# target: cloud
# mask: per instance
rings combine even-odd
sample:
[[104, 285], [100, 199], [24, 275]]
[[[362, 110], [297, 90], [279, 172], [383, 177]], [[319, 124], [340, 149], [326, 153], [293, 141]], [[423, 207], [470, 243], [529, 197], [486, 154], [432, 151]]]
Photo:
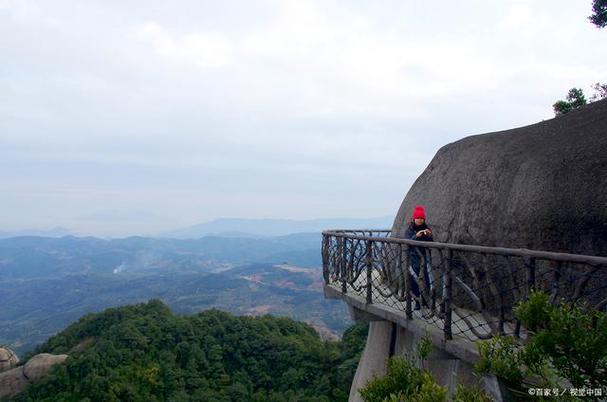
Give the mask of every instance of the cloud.
[[531, 7], [527, 4], [515, 4], [511, 6], [506, 15], [499, 23], [498, 26], [503, 29], [509, 30], [513, 30], [528, 26], [537, 23], [537, 13], [534, 13]]
[[17, 23], [29, 26], [51, 28], [56, 28], [60, 25], [60, 21], [56, 17], [45, 14], [44, 10], [35, 2], [30, 0], [0, 0], [0, 13], [7, 13], [11, 20]]
[[133, 36], [137, 39], [150, 44], [159, 56], [172, 62], [190, 64], [200, 68], [218, 68], [226, 66], [233, 62], [234, 54], [232, 46], [228, 40], [220, 34], [214, 33], [191, 33], [179, 36], [176, 36], [172, 34], [159, 24], [155, 22], [146, 22], [135, 27], [133, 31]]
[[[377, 216], [395, 212], [406, 190], [441, 146], [466, 135], [529, 124], [552, 116], [551, 105], [571, 87], [602, 81], [607, 74], [602, 48], [603, 34], [586, 22], [587, 5], [561, 0], [545, 8], [539, 0], [515, 2], [465, 0], [438, 5], [411, 1], [359, 2], [297, 0], [248, 2], [244, 1], [180, 0], [168, 3], [94, 1], [84, 3], [0, 0], [0, 47], [4, 52], [0, 70], [0, 180], [5, 186], [5, 197], [0, 197], [0, 210], [7, 211], [0, 223], [33, 227], [40, 221], [50, 226], [73, 224], [84, 230], [86, 222], [75, 218], [101, 211], [135, 211], [143, 207], [151, 214], [187, 224], [222, 216], [314, 218], [340, 215]], [[136, 227], [112, 221], [107, 230], [123, 233]], [[149, 214], [150, 227], [164, 224]]]

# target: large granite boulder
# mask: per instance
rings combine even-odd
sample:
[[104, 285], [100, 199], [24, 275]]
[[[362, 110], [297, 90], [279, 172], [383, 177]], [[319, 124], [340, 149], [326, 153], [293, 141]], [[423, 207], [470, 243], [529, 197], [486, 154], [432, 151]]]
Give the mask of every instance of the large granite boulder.
[[6, 397], [10, 397], [16, 395], [24, 390], [28, 383], [28, 381], [23, 375], [23, 368], [24, 367], [20, 366], [4, 372], [0, 373], [0, 399]]
[[0, 347], [0, 373], [11, 369], [15, 367], [19, 362], [17, 355], [10, 349], [6, 347]]
[[55, 355], [44, 353], [33, 356], [24, 366], [19, 366], [0, 373], [0, 398], [13, 396], [18, 394], [24, 390], [29, 383], [38, 381], [48, 373], [52, 366], [62, 363], [67, 359], [68, 355]]
[[469, 137], [447, 145], [439, 150], [429, 165], [411, 188], [402, 203], [393, 225], [393, 233], [397, 236], [403, 235], [415, 204], [424, 205], [437, 241], [482, 245], [524, 248], [607, 256], [607, 100], [601, 100], [556, 118], [521, 128]]
[[34, 382], [42, 378], [48, 373], [52, 366], [62, 363], [67, 359], [68, 355], [63, 354], [59, 355], [55, 355], [46, 353], [41, 353], [31, 358], [25, 365], [23, 371], [23, 375], [30, 381]]

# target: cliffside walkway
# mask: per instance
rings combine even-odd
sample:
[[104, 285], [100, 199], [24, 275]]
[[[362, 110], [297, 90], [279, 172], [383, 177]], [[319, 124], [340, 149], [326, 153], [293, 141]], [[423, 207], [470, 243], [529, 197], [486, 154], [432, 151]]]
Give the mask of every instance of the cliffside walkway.
[[476, 361], [475, 341], [501, 335], [525, 338], [527, 334], [513, 314], [519, 302], [526, 300], [532, 290], [541, 290], [548, 293], [552, 303], [560, 301], [585, 303], [590, 309], [607, 310], [607, 257], [601, 257], [530, 250], [418, 241], [391, 237], [391, 230], [332, 230], [323, 232], [322, 253], [326, 297], [343, 299], [359, 313], [393, 322], [414, 332], [429, 334], [435, 344], [440, 344], [443, 349], [469, 362]]

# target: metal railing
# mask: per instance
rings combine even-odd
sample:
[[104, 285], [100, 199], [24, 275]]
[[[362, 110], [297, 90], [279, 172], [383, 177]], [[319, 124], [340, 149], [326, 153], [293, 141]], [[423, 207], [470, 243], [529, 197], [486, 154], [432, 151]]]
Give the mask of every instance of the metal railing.
[[365, 298], [367, 304], [378, 303], [401, 311], [409, 319], [421, 319], [443, 330], [445, 341], [456, 335], [472, 340], [486, 339], [496, 335], [526, 336], [514, 314], [514, 308], [522, 301], [526, 300], [532, 290], [541, 290], [550, 294], [552, 303], [561, 301], [583, 303], [589, 308], [607, 310], [607, 257], [601, 257], [530, 250], [418, 241], [391, 237], [391, 230], [333, 230], [323, 232], [322, 252], [324, 282], [345, 293]]

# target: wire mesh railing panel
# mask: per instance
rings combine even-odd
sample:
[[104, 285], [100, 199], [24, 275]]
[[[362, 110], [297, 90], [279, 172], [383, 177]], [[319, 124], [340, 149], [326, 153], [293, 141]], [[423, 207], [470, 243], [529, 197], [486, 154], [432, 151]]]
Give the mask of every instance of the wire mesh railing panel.
[[526, 336], [515, 316], [515, 309], [535, 288], [550, 294], [552, 303], [561, 301], [583, 303], [590, 308], [607, 309], [607, 258], [543, 252], [539, 251], [472, 246], [416, 241], [390, 237], [390, 230], [340, 230], [324, 232], [322, 247], [324, 283], [340, 289], [342, 293], [355, 295], [365, 299], [367, 304], [376, 303], [401, 312], [409, 319], [419, 319], [431, 324], [443, 331], [447, 340], [456, 335], [472, 341], [500, 335]]
[[523, 258], [515, 256], [493, 255], [492, 254], [457, 251], [453, 255], [452, 268], [453, 288], [452, 307], [454, 312], [453, 323], [455, 327], [454, 331], [459, 333], [471, 340], [486, 339], [496, 335], [512, 335], [517, 334], [517, 326], [513, 309], [526, 295], [526, 277]]
[[564, 302], [571, 303], [580, 303], [588, 307], [604, 311], [607, 306], [607, 266], [595, 265], [573, 262], [568, 262], [544, 260], [539, 260], [535, 262], [535, 274], [534, 287], [549, 294], [552, 303]]

